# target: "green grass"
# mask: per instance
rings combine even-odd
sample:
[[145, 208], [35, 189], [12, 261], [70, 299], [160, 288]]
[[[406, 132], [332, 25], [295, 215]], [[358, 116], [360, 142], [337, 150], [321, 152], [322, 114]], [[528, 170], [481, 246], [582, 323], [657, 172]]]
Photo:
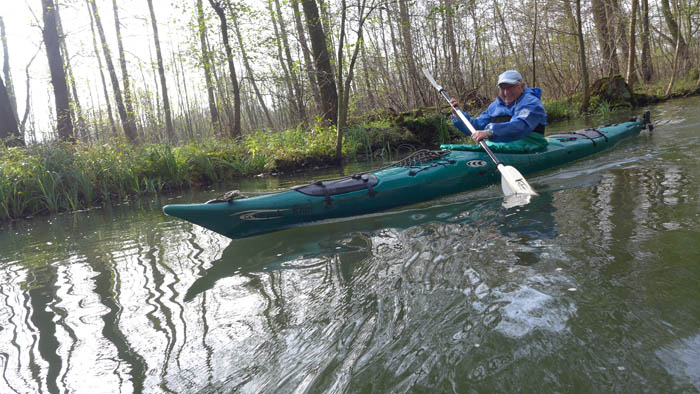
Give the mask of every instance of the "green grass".
[[[335, 154], [336, 129], [315, 124], [310, 130], [297, 128], [278, 133], [257, 131], [237, 141], [227, 140], [222, 141], [210, 139], [177, 146], [166, 144], [147, 144], [135, 146], [120, 140], [93, 146], [55, 142], [37, 144], [26, 147], [6, 147], [0, 143], [0, 221], [54, 212], [71, 211], [122, 201], [132, 197], [212, 184], [246, 176], [332, 162]], [[381, 151], [386, 157], [397, 154], [399, 145], [405, 140], [399, 128], [384, 121], [375, 121], [350, 127], [346, 132], [343, 154], [347, 157], [367, 157]]]
[[579, 104], [569, 100], [547, 100], [543, 102], [547, 115], [547, 121], [550, 123], [554, 121], [568, 119], [576, 117], [578, 114], [578, 108]]

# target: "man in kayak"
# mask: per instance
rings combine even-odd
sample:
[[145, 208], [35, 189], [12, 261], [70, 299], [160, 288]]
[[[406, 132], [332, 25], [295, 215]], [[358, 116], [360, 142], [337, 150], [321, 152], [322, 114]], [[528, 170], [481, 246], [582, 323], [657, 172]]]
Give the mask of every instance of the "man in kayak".
[[[477, 131], [473, 135], [453, 111], [452, 121], [455, 127], [465, 134], [472, 137], [475, 142], [486, 139], [492, 142], [505, 143], [510, 144], [497, 144], [511, 151], [536, 151], [546, 146], [544, 131], [546, 123], [546, 112], [541, 101], [541, 90], [537, 88], [527, 88], [520, 73], [514, 70], [507, 70], [498, 77], [498, 96], [478, 118], [472, 118], [463, 111], [459, 109], [472, 124]], [[452, 98], [452, 102], [457, 108], [457, 101]]]

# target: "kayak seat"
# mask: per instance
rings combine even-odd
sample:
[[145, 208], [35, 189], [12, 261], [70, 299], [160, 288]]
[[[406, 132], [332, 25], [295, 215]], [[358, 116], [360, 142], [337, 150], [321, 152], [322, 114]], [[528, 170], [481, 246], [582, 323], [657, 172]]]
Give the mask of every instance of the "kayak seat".
[[306, 195], [313, 196], [326, 197], [326, 202], [329, 206], [331, 203], [330, 196], [347, 193], [359, 190], [368, 189], [370, 197], [374, 197], [377, 193], [372, 188], [378, 184], [378, 178], [372, 174], [357, 174], [347, 177], [333, 180], [319, 181], [310, 184], [291, 187], [291, 189]]
[[548, 139], [556, 139], [561, 142], [572, 141], [580, 139], [587, 139], [591, 141], [595, 146], [596, 144], [595, 138], [604, 138], [607, 143], [608, 139], [604, 132], [598, 129], [592, 128], [587, 129], [572, 131], [567, 133], [555, 134], [547, 136]]

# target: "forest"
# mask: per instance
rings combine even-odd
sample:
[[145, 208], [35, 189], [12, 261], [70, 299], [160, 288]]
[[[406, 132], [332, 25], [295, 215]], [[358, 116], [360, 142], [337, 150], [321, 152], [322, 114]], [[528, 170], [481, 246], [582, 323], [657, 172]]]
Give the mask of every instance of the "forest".
[[[284, 166], [279, 164], [334, 160], [406, 139], [404, 131], [387, 121], [391, 116], [435, 106], [439, 98], [420, 72], [425, 67], [476, 114], [495, 97], [495, 78], [506, 69], [519, 69], [529, 87], [539, 87], [551, 118], [609, 110], [611, 104], [591, 94], [591, 87], [602, 78], [617, 76], [632, 90], [662, 99], [697, 92], [700, 87], [700, 0], [504, 0], [482, 1], [432, 0], [194, 0], [175, 2], [144, 0], [40, 0], [24, 4], [33, 21], [27, 42], [12, 42], [0, 7], [3, 71], [0, 77], [0, 130], [2, 166], [0, 172], [0, 219], [46, 212], [75, 209], [134, 194], [214, 182]], [[29, 46], [30, 41], [36, 50], [30, 62], [10, 68], [14, 48]], [[32, 99], [32, 92], [50, 91], [50, 104]], [[441, 117], [426, 119], [444, 134], [447, 123]], [[145, 27], [147, 33], [134, 40], [131, 31]], [[47, 69], [37, 70], [37, 57], [45, 57]], [[20, 190], [38, 198], [17, 197]]]

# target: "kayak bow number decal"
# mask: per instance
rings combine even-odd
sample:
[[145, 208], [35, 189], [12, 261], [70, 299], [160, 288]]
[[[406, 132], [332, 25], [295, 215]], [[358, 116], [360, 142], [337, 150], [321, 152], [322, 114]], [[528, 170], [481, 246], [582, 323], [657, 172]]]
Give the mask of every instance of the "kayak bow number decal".
[[466, 165], [470, 167], [483, 167], [487, 165], [486, 161], [482, 160], [473, 160], [466, 162]]
[[289, 209], [260, 209], [258, 210], [252, 210], [235, 213], [230, 216], [238, 216], [242, 220], [266, 220], [277, 219], [282, 217], [281, 213]]

